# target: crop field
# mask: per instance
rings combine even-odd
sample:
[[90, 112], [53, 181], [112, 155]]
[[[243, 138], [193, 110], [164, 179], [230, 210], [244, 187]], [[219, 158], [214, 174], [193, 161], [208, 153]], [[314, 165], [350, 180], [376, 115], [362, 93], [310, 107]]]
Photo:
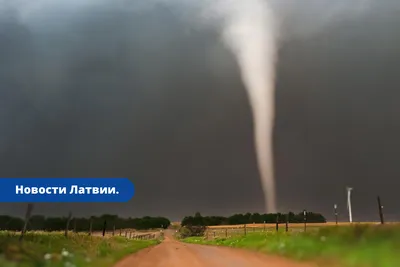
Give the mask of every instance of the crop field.
[[[247, 232], [243, 231], [243, 225], [235, 227], [227, 226], [209, 227], [204, 236], [186, 238], [182, 241], [189, 243], [215, 245], [250, 249], [269, 254], [276, 254], [302, 261], [309, 261], [316, 262], [318, 266], [334, 266], [355, 267], [359, 266], [368, 267], [391, 267], [400, 266], [400, 256], [397, 251], [400, 246], [400, 224], [396, 223], [381, 225], [376, 225], [376, 223], [354, 223], [351, 225], [347, 223], [340, 224], [336, 228], [335, 224], [310, 225], [308, 227], [313, 230], [304, 232], [301, 228], [305, 225], [292, 226], [288, 228], [293, 230], [286, 232], [285, 226], [279, 228], [278, 233], [272, 225], [268, 225], [266, 232], [260, 225], [251, 227], [251, 225], [246, 226]], [[215, 232], [215, 237], [212, 233]]]
[[159, 243], [159, 236], [151, 235], [144, 233], [148, 237], [134, 238], [129, 238], [117, 235], [113, 236], [109, 234], [104, 237], [99, 233], [93, 233], [92, 237], [85, 233], [69, 233], [68, 237], [64, 237], [64, 232], [27, 232], [22, 241], [19, 240], [20, 234], [15, 232], [0, 231], [0, 266], [3, 267], [62, 267], [89, 267], [93, 266], [100, 267], [107, 267], [112, 265], [126, 255]]

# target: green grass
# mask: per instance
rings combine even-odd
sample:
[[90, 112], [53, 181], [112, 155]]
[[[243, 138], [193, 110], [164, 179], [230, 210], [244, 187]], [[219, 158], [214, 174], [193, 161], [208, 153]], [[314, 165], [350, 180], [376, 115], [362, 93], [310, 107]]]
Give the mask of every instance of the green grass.
[[159, 240], [130, 240], [123, 237], [115, 237], [105, 238], [80, 234], [70, 234], [66, 239], [62, 233], [27, 233], [22, 244], [18, 240], [19, 236], [5, 232], [0, 232], [0, 266], [3, 267], [90, 267], [109, 267], [122, 258], [127, 255], [136, 252], [141, 249], [157, 244]]
[[283, 232], [253, 233], [249, 232], [246, 236], [240, 236], [229, 238], [218, 238], [214, 240], [207, 241], [202, 237], [190, 237], [183, 240], [185, 242], [201, 244], [218, 245], [256, 250], [262, 252], [276, 254], [300, 260], [315, 261], [322, 266], [327, 266], [340, 264], [340, 266], [356, 267], [360, 266], [365, 267], [391, 267], [400, 266], [400, 227], [396, 226], [378, 226], [358, 225], [356, 226], [324, 227], [317, 230], [306, 233], [287, 233]]

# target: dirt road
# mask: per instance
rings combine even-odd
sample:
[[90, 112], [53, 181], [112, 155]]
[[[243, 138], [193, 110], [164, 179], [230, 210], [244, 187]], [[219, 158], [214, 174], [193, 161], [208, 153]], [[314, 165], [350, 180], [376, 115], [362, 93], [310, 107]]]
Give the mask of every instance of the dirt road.
[[187, 244], [179, 242], [173, 239], [171, 233], [166, 233], [165, 239], [161, 244], [151, 248], [145, 249], [135, 254], [129, 256], [118, 263], [114, 267], [267, 267], [316, 267], [312, 264], [300, 263], [285, 259], [280, 257], [270, 256], [244, 250], [222, 247], [205, 246], [192, 244]]

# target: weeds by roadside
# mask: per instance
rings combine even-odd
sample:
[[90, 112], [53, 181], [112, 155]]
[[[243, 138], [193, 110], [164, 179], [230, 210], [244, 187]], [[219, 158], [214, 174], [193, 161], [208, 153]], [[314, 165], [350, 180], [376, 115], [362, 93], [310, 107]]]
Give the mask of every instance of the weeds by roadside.
[[105, 238], [93, 236], [89, 236], [86, 234], [70, 234], [67, 239], [62, 233], [56, 232], [30, 233], [26, 234], [22, 243], [18, 242], [18, 235], [4, 231], [0, 233], [0, 266], [5, 267], [89, 267], [93, 266], [98, 267], [109, 267], [124, 256], [150, 246], [157, 244], [160, 240], [133, 240], [122, 237], [115, 237]]
[[190, 237], [183, 240], [185, 242], [200, 244], [219, 245], [256, 250], [261, 252], [277, 254], [301, 260], [314, 260], [318, 262], [322, 262], [321, 266], [328, 266], [327, 263], [339, 263], [344, 266], [354, 267], [358, 266], [379, 267], [389, 267], [400, 266], [400, 256], [397, 251], [400, 247], [400, 226], [356, 225], [356, 226], [328, 227], [323, 227], [317, 231], [290, 233], [280, 232], [254, 233], [250, 233], [246, 236], [240, 236], [229, 238], [217, 238], [213, 240], [205, 240], [204, 237]]

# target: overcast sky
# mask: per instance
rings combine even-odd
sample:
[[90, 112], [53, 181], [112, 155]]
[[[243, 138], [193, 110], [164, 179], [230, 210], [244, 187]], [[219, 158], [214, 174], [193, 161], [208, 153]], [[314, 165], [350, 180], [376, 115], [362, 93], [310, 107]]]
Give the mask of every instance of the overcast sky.
[[[7, 1], [0, 1], [0, 143], [0, 177], [130, 177], [135, 184], [136, 194], [130, 203], [122, 204], [38, 204], [35, 212], [63, 216], [70, 210], [77, 215], [112, 213], [128, 216], [161, 215], [175, 220], [198, 211], [204, 214], [227, 215], [238, 212], [264, 212], [264, 206], [254, 149], [251, 111], [234, 56], [221, 44], [217, 28], [196, 26], [177, 17], [173, 8], [158, 6], [146, 11], [136, 12], [120, 6], [103, 5], [46, 11], [30, 25]], [[275, 159], [279, 209], [283, 212], [306, 209], [322, 213], [331, 219], [334, 202], [339, 205], [342, 219], [346, 219], [346, 185], [353, 186], [353, 215], [355, 220], [378, 220], [376, 196], [381, 195], [387, 219], [400, 219], [398, 189], [400, 185], [400, 75], [400, 2], [387, 0], [372, 4], [362, 15], [338, 16], [330, 23], [323, 21], [330, 5], [313, 6], [312, 0], [301, 9], [286, 9], [284, 30], [286, 34], [281, 43], [277, 68], [276, 100]], [[24, 214], [24, 204], [7, 205], [2, 204], [0, 213]]]

